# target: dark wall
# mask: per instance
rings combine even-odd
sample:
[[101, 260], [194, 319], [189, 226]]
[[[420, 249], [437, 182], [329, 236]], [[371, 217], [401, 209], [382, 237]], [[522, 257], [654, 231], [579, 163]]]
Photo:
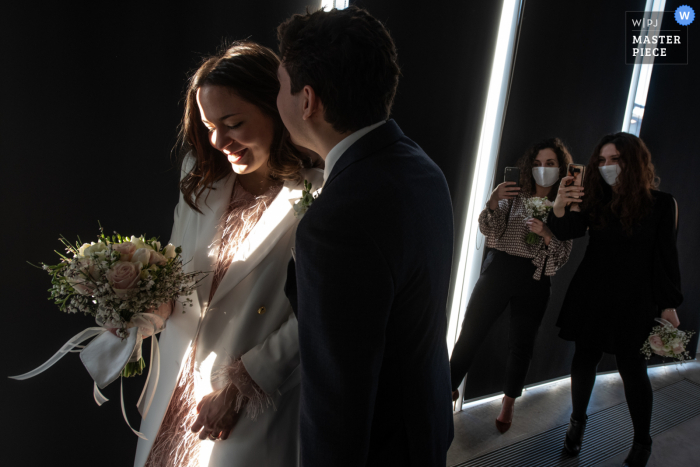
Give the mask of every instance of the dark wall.
[[[402, 73], [392, 115], [405, 134], [419, 144], [444, 172], [451, 193], [455, 218], [455, 248], [461, 244], [474, 164], [477, 153], [501, 9], [501, 2], [484, 1], [434, 2], [391, 0], [357, 0], [350, 3], [366, 8], [389, 29], [398, 49], [398, 59]], [[453, 263], [453, 275], [458, 265]]]
[[[496, 184], [501, 182], [504, 168], [513, 165], [531, 144], [555, 135], [563, 139], [570, 149], [575, 162], [587, 163], [594, 146], [603, 135], [621, 130], [633, 67], [624, 64], [624, 11], [644, 10], [643, 0], [612, 2], [564, 2], [553, 0], [527, 0], [514, 77], [499, 156]], [[658, 173], [662, 179], [661, 189], [673, 193], [680, 203], [683, 222], [679, 237], [681, 266], [686, 302], [679, 310], [683, 329], [698, 329], [698, 248], [698, 206], [691, 197], [693, 167], [698, 168], [698, 160], [689, 138], [691, 122], [696, 121], [692, 112], [700, 104], [696, 93], [691, 92], [691, 76], [696, 75], [700, 53], [690, 48], [690, 66], [658, 66], [654, 68], [641, 137], [649, 144]], [[575, 240], [570, 260], [552, 279], [552, 296], [539, 333], [526, 385], [569, 375], [574, 344], [559, 339], [555, 323], [569, 283], [585, 252], [587, 237]], [[508, 309], [490, 333], [467, 379], [465, 399], [502, 391], [506, 354], [503, 344], [508, 339]], [[605, 356], [598, 371], [615, 370], [614, 356]], [[666, 10], [673, 11], [678, 5], [668, 2]], [[690, 345], [694, 351], [697, 342], [696, 337]], [[654, 359], [651, 363], [661, 363], [661, 359]]]
[[[99, 408], [92, 399], [92, 381], [76, 354], [71, 354], [44, 373], [27, 381], [8, 380], [6, 376], [21, 374], [41, 364], [74, 335], [95, 321], [82, 315], [64, 315], [47, 300], [48, 276], [24, 262], [57, 262], [58, 234], [90, 241], [98, 232], [98, 219], [107, 232], [117, 230], [124, 234], [147, 234], [168, 240], [177, 193], [178, 174], [171, 154], [183, 108], [181, 100], [188, 72], [199, 63], [201, 55], [215, 52], [225, 39], [249, 38], [276, 49], [275, 26], [315, 0], [242, 0], [225, 2], [99, 2], [83, 9], [59, 2], [38, 4], [13, 2], [13, 9], [3, 5], [1, 34], [2, 54], [0, 133], [3, 179], [0, 189], [4, 218], [2, 232], [6, 265], [2, 272], [3, 308], [7, 320], [2, 340], [3, 450], [3, 465], [30, 466], [61, 464], [120, 466], [132, 465], [137, 439], [125, 424], [120, 413], [118, 381], [104, 391], [110, 401]], [[125, 380], [125, 400], [131, 424], [138, 429], [140, 419], [135, 407], [145, 377]]]

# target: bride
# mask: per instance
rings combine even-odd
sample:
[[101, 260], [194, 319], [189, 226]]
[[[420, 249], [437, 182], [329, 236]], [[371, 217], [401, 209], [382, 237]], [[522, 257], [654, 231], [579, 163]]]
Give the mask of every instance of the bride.
[[293, 204], [302, 197], [303, 181], [308, 180], [316, 190], [322, 183], [322, 171], [310, 168], [313, 160], [292, 147], [275, 105], [279, 87], [276, 74], [279, 60], [271, 50], [251, 42], [237, 42], [223, 53], [206, 59], [192, 77], [187, 90], [181, 137], [188, 155], [183, 160], [179, 202], [175, 210], [171, 243], [182, 246], [186, 271], [210, 271], [192, 297], [192, 307], [177, 303], [161, 336], [161, 372], [153, 402], [140, 427], [147, 440], [139, 440], [134, 466], [292, 466], [298, 463], [299, 367], [297, 323], [283, 290], [299, 218], [294, 215]]

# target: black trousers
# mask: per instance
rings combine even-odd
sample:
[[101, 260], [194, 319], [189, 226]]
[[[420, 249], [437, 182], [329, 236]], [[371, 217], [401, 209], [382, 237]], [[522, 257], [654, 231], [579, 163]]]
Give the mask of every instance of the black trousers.
[[[651, 445], [650, 428], [653, 400], [653, 392], [647, 372], [647, 363], [645, 357], [640, 352], [638, 347], [616, 352], [616, 360], [619, 372], [623, 382], [625, 394], [634, 429], [634, 442]], [[577, 342], [574, 358], [572, 362], [571, 373], [573, 418], [580, 421], [585, 420], [587, 409], [596, 378], [597, 367], [603, 355], [603, 350]]]
[[511, 309], [506, 376], [504, 392], [507, 396], [514, 398], [520, 396], [529, 367], [538, 330], [547, 307], [550, 294], [550, 277], [544, 276], [539, 280], [532, 279], [536, 269], [531, 259], [513, 256], [497, 250], [491, 250], [484, 262], [481, 274], [472, 292], [459, 338], [454, 348], [451, 359], [451, 373], [452, 391], [456, 390], [469, 370], [482, 343], [492, 326], [510, 303]]

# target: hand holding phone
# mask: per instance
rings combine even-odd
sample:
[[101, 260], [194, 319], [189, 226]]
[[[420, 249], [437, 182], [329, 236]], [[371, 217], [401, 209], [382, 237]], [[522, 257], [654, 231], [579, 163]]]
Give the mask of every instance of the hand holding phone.
[[[585, 173], [586, 166], [580, 164], [576, 164], [570, 163], [567, 168], [568, 176], [563, 179], [564, 185], [568, 187], [571, 186], [582, 187]], [[574, 197], [579, 198], [578, 195]]]
[[489, 200], [489, 208], [492, 210], [496, 210], [498, 206], [498, 201], [505, 199], [511, 200], [517, 196], [521, 189], [519, 185], [520, 175], [520, 170], [516, 167], [507, 167], [505, 171], [505, 181], [497, 186], [493, 191]]
[[514, 182], [516, 187], [520, 187], [520, 169], [517, 167], [506, 167], [504, 175], [504, 182]]
[[578, 172], [573, 172], [578, 174], [578, 185], [576, 185], [577, 181], [575, 177], [571, 175], [568, 175], [562, 179], [554, 202], [553, 211], [557, 217], [562, 217], [565, 213], [565, 207], [573, 203], [571, 210], [580, 211], [580, 209], [574, 209], [574, 207], [578, 208], [577, 204], [582, 202], [581, 196], [584, 195], [584, 189], [582, 185], [583, 177], [583, 171]]

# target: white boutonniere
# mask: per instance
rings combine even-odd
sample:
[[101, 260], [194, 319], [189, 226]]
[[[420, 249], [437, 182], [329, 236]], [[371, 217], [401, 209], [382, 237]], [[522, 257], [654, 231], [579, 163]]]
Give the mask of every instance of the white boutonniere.
[[305, 180], [304, 181], [304, 189], [302, 192], [302, 196], [293, 206], [295, 213], [295, 217], [302, 217], [312, 204], [314, 200], [318, 197], [318, 192], [312, 193], [311, 194], [312, 184]]

